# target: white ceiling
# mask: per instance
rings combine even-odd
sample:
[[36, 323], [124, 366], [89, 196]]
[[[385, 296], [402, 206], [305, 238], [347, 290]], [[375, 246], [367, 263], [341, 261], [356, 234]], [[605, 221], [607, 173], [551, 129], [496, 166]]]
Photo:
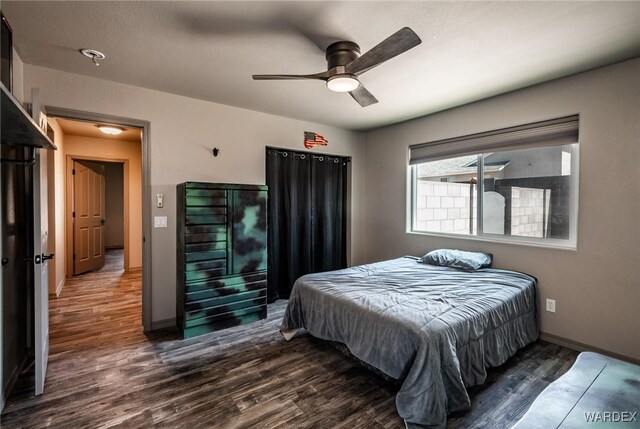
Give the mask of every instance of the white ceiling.
[[[317, 2], [242, 2], [32, 2], [3, 0], [2, 8], [14, 30], [14, 43], [24, 62], [61, 70], [260, 111], [359, 130], [374, 128], [419, 116], [585, 70], [640, 56], [640, 2]], [[306, 74], [326, 70], [323, 48], [336, 40], [350, 40], [359, 44], [363, 52], [404, 26], [409, 26], [424, 40], [422, 44], [361, 76], [361, 81], [381, 102], [363, 109], [347, 95], [330, 92], [321, 81], [253, 81], [250, 75], [273, 73]], [[98, 68], [77, 51], [82, 48], [98, 49], [108, 56]]]

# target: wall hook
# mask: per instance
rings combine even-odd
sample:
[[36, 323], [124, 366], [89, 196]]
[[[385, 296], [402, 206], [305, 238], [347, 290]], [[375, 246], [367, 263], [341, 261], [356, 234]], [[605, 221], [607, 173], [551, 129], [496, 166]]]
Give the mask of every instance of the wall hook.
[[216, 157], [217, 157], [220, 151], [219, 148], [213, 148], [212, 153], [213, 151], [213, 156]]

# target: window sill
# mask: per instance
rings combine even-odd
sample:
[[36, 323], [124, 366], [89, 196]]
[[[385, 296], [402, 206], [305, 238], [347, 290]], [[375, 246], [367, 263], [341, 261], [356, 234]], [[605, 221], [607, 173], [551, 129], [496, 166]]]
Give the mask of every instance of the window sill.
[[577, 252], [577, 246], [575, 242], [564, 243], [560, 240], [550, 240], [546, 242], [528, 239], [524, 237], [514, 238], [515, 237], [503, 238], [497, 236], [485, 235], [481, 236], [431, 232], [417, 231], [409, 230], [405, 232], [412, 235], [436, 237], [454, 239], [475, 241], [514, 245], [543, 248], [561, 250]]

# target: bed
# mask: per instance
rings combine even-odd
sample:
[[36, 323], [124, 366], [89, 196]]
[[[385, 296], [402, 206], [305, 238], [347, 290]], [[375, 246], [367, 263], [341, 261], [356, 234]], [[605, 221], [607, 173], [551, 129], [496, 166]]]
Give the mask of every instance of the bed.
[[285, 338], [289, 338], [295, 330], [303, 328], [316, 338], [345, 344], [354, 356], [402, 383], [396, 398], [397, 410], [409, 429], [426, 428], [445, 428], [447, 414], [468, 409], [471, 403], [465, 387], [482, 384], [487, 376], [486, 369], [503, 363], [519, 349], [536, 340], [538, 335], [535, 278], [516, 272], [489, 268], [471, 272], [420, 263], [412, 256], [335, 271], [301, 276], [294, 285], [281, 326]]

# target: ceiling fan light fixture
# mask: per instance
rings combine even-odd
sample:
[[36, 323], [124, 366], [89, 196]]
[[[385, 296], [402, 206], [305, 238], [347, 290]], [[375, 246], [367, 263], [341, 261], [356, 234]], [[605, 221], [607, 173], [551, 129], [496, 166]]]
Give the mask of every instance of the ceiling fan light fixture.
[[124, 132], [125, 131], [121, 128], [113, 126], [100, 125], [98, 128], [102, 133], [109, 135], [118, 135]]
[[329, 89], [335, 92], [340, 92], [342, 93], [354, 91], [360, 84], [358, 80], [353, 75], [345, 74], [336, 75], [328, 79], [326, 84]]
[[360, 48], [356, 43], [348, 41], [339, 41], [331, 44], [325, 50], [325, 58], [327, 62], [327, 70], [319, 73], [302, 75], [298, 74], [261, 74], [252, 76], [254, 80], [324, 80], [329, 90], [342, 93], [349, 93], [354, 100], [363, 108], [379, 102], [358, 80], [358, 76], [403, 53], [422, 43], [420, 37], [408, 27], [404, 27], [382, 41], [364, 54], [360, 55]]

